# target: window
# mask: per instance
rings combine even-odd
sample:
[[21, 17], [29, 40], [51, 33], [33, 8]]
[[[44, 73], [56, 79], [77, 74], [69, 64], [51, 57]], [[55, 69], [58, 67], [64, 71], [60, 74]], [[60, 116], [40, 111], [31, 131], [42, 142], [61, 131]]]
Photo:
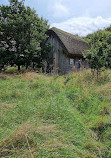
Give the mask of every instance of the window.
[[76, 60], [74, 59], [70, 59], [70, 65], [74, 65], [75, 67], [75, 64]]
[[75, 59], [70, 59], [70, 65], [73, 65], [74, 64], [73, 60]]

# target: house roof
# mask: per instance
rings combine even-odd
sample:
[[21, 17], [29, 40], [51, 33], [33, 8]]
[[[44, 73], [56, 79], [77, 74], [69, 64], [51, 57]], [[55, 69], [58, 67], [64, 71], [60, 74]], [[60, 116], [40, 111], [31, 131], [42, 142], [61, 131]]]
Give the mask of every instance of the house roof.
[[90, 48], [88, 44], [88, 43], [78, 36], [74, 35], [71, 34], [63, 31], [57, 28], [53, 27], [54, 28], [49, 29], [46, 33], [49, 35], [53, 34], [54, 35], [58, 38], [66, 50], [68, 54], [68, 55], [83, 56], [83, 53], [84, 51], [89, 49]]

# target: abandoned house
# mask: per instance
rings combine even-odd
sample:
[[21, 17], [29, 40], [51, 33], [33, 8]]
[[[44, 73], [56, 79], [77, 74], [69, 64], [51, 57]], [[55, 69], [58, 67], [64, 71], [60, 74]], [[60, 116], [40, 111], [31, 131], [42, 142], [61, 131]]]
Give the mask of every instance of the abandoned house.
[[86, 68], [88, 67], [87, 62], [84, 57], [83, 52], [88, 49], [89, 49], [89, 47], [88, 43], [84, 41], [84, 40], [79, 37], [63, 31], [59, 29], [55, 28], [51, 28], [53, 29], [49, 29], [46, 33], [49, 37], [47, 39], [45, 43], [47, 43], [51, 44], [51, 48], [52, 48], [50, 53], [49, 54], [50, 66], [50, 70], [54, 72], [52, 73], [59, 74], [66, 74], [72, 71], [73, 71]]

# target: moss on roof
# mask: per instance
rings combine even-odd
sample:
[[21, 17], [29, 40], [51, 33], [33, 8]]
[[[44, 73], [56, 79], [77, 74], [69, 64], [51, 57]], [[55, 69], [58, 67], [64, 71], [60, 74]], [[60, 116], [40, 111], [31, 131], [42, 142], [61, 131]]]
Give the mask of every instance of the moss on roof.
[[66, 49], [68, 53], [68, 54], [73, 55], [77, 55], [81, 56], [79, 55], [83, 56], [83, 52], [88, 49], [89, 49], [89, 47], [88, 43], [78, 36], [77, 35], [73, 35], [64, 31], [61, 30], [57, 28], [54, 27], [50, 29], [47, 31], [47, 34], [54, 34], [57, 38], [58, 36], [58, 38], [62, 43]]

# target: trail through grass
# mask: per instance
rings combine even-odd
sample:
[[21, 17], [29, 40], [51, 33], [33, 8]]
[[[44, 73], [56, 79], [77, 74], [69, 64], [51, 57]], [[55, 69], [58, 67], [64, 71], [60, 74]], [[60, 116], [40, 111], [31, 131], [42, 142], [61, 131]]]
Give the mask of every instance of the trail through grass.
[[29, 157], [40, 158], [107, 158], [111, 158], [111, 71], [107, 70], [106, 72], [102, 73], [98, 80], [93, 76], [89, 70], [87, 71], [70, 74], [66, 76], [46, 76], [41, 74], [31, 73], [26, 73], [18, 75], [1, 74], [0, 77], [0, 145], [0, 157], [23, 158]]

